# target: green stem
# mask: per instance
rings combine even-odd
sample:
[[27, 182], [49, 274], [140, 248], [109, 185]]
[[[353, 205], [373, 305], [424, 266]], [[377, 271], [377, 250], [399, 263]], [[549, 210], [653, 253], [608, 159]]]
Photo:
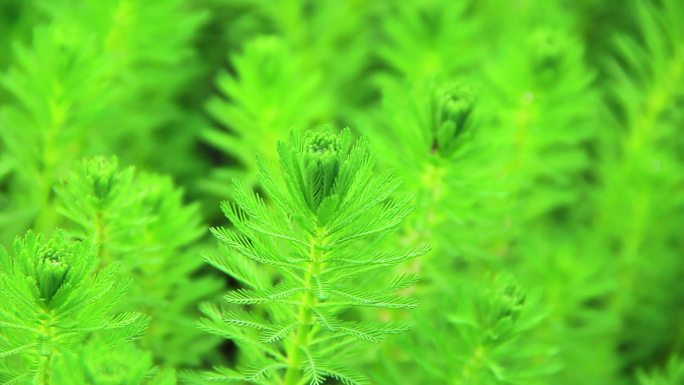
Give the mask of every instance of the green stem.
[[[443, 198], [447, 193], [445, 184], [446, 172], [444, 168], [437, 159], [433, 159], [426, 166], [421, 176], [421, 183], [420, 188], [417, 192], [418, 199], [417, 208], [413, 215], [412, 220], [406, 222], [405, 230], [406, 238], [406, 244], [413, 246], [425, 243], [437, 245], [437, 242], [433, 242], [434, 234], [442, 223], [443, 218], [440, 216], [438, 208]], [[424, 264], [429, 261], [429, 256], [424, 256], [427, 258], [416, 258], [407, 265], [404, 272], [411, 273], [419, 273], [423, 272]], [[429, 255], [439, 255], [439, 253], [434, 251]]]
[[455, 384], [467, 384], [471, 382], [474, 376], [478, 374], [481, 367], [481, 363], [485, 355], [485, 351], [483, 346], [478, 344], [474, 349], [468, 360], [464, 365], [460, 372], [460, 374], [456, 376], [455, 380]]
[[51, 317], [48, 315], [47, 319], [42, 322], [41, 327], [41, 336], [42, 344], [40, 352], [40, 359], [39, 370], [37, 378], [39, 379], [41, 385], [51, 385], [51, 369], [53, 353], [52, 344], [51, 340], [53, 336], [52, 334]]
[[[322, 256], [321, 250], [321, 240], [319, 236], [315, 236], [311, 244], [309, 254], [309, 265], [304, 277], [304, 282], [307, 289], [303, 294], [298, 310], [298, 318], [299, 326], [296, 332], [292, 337], [287, 349], [288, 363], [288, 367], [285, 373], [283, 385], [297, 385], [301, 381], [302, 373], [303, 350], [309, 346], [311, 337], [313, 314], [312, 308], [316, 305], [317, 299], [313, 293], [313, 278], [320, 273], [320, 260]], [[318, 235], [323, 232], [317, 232]]]
[[106, 266], [110, 262], [109, 257], [106, 251], [105, 245], [106, 239], [106, 224], [104, 219], [104, 215], [102, 211], [98, 211], [95, 216], [94, 233], [95, 231], [94, 238], [95, 245], [97, 248], [97, 255], [101, 266]]
[[[630, 124], [629, 134], [625, 137], [624, 148], [625, 153], [617, 171], [617, 175], [630, 175], [635, 163], [630, 159], [640, 159], [643, 153], [647, 153], [658, 146], [663, 137], [663, 133], [659, 124], [661, 117], [667, 112], [677, 95], [678, 89], [674, 85], [679, 84], [684, 73], [684, 62], [679, 55], [675, 54], [662, 72], [667, 74], [660, 83], [648, 90], [643, 100], [643, 108]], [[638, 193], [638, 198], [624, 209], [630, 212], [630, 225], [626, 231], [622, 233], [618, 239], [622, 248], [619, 259], [622, 263], [623, 269], [620, 282], [622, 290], [617, 294], [615, 306], [619, 310], [626, 305], [633, 296], [640, 275], [638, 260], [642, 255], [647, 239], [647, 224], [654, 214], [653, 203], [653, 194], [649, 185], [648, 189], [641, 189]], [[619, 179], [620, 185], [611, 187], [620, 190], [625, 179]], [[683, 47], [678, 47], [680, 53]]]

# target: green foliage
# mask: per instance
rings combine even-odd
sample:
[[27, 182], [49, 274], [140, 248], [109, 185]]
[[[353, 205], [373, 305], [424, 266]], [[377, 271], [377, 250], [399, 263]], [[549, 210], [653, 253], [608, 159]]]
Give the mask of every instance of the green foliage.
[[239, 162], [240, 169], [233, 167], [215, 170], [213, 180], [209, 182], [207, 187], [218, 194], [224, 195], [232, 179], [238, 177], [249, 185], [255, 185], [258, 167], [253, 153], [261, 153], [270, 158], [274, 157], [276, 144], [283, 132], [293, 128], [299, 129], [309, 126], [325, 115], [330, 103], [321, 93], [320, 86], [322, 75], [316, 72], [306, 71], [302, 61], [284, 40], [271, 36], [256, 39], [246, 46], [243, 53], [232, 60], [238, 78], [223, 73], [218, 77], [217, 84], [224, 98], [216, 96], [207, 103], [207, 109], [213, 118], [231, 131], [215, 129], [208, 130], [205, 135], [207, 141]]
[[46, 27], [35, 30], [33, 50], [21, 46], [16, 50], [17, 63], [3, 78], [3, 85], [16, 97], [14, 105], [4, 105], [0, 113], [0, 123], [2, 127], [3, 161], [8, 171], [10, 207], [1, 220], [4, 226], [13, 226], [14, 233], [24, 230], [34, 222], [37, 228], [45, 228], [52, 224], [51, 210], [46, 210], [51, 204], [51, 187], [57, 177], [66, 171], [83, 146], [82, 139], [110, 100], [102, 94], [102, 83], [91, 79], [103, 76], [102, 63], [90, 43], [82, 43], [75, 47], [74, 38], [58, 27]]
[[[409, 85], [389, 79], [383, 82], [383, 113], [379, 116], [380, 124], [370, 127], [379, 155], [416, 183], [405, 186], [418, 196], [418, 208], [399, 238], [392, 240], [397, 244], [426, 241], [436, 246], [432, 258], [425, 258], [409, 267], [408, 271], [420, 270], [426, 277], [417, 293], [423, 305], [416, 313], [416, 332], [398, 341], [398, 346], [377, 353], [383, 365], [372, 370], [376, 383], [440, 383], [450, 381], [473, 384], [537, 382], [558, 367], [547, 359], [553, 348], [535, 343], [523, 350], [514, 342], [523, 332], [530, 338], [541, 320], [542, 306], [528, 306], [521, 321], [514, 317], [505, 322], [506, 326], [494, 326], [493, 313], [507, 306], [495, 301], [501, 293], [491, 289], [492, 282], [481, 280], [482, 275], [500, 266], [498, 259], [508, 251], [502, 248], [510, 238], [512, 213], [509, 200], [518, 185], [500, 171], [509, 162], [489, 161], [497, 149], [487, 135], [494, 125], [492, 121], [484, 119], [482, 102], [473, 88], [462, 81], [447, 82], [427, 81]], [[523, 290], [515, 285], [497, 281], [495, 287]], [[401, 369], [417, 361], [417, 367], [409, 376]], [[436, 320], [434, 315], [455, 308], [456, 312]], [[398, 90], [410, 88], [411, 93], [405, 98]], [[393, 156], [393, 150], [405, 155], [400, 158]], [[457, 344], [452, 343], [453, 335], [459, 335]], [[538, 363], [543, 361], [547, 368], [543, 371]], [[406, 137], [416, 138], [410, 141], [399, 140]]]
[[[185, 383], [336, 384], [596, 384], [619, 385], [680, 383], [684, 333], [684, 232], [684, 108], [684, 3], [679, 0], [477, 0], [0, 0], [0, 245], [9, 246], [17, 236], [21, 252], [2, 254], [0, 294], [0, 384], [174, 384], [176, 371]], [[55, 315], [52, 305], [61, 294], [92, 310]], [[135, 326], [105, 328], [122, 314], [136, 314]], [[356, 133], [306, 130], [326, 124], [356, 127]], [[73, 263], [32, 253], [28, 249], [63, 251]], [[67, 291], [75, 262], [83, 281]], [[40, 323], [53, 316], [58, 326], [45, 330]], [[223, 288], [227, 301], [215, 305]], [[92, 291], [99, 279], [102, 296]]]
[[[46, 231], [55, 225], [55, 213], [52, 207], [52, 186], [84, 155], [109, 154], [126, 147], [126, 159], [142, 161], [152, 156], [146, 153], [161, 132], [161, 128], [181, 119], [174, 106], [179, 87], [189, 78], [190, 74], [179, 73], [178, 68], [188, 61], [192, 54], [187, 46], [191, 33], [201, 20], [201, 15], [183, 13], [182, 1], [89, 1], [73, 4], [69, 1], [37, 2], [35, 7], [43, 12], [51, 23], [35, 28], [31, 44], [18, 44], [14, 53], [15, 63], [0, 79], [0, 83], [12, 98], [0, 110], [0, 145], [3, 150], [0, 160], [0, 178], [6, 178], [9, 185], [5, 204], [10, 207], [0, 218], [0, 222], [7, 230], [6, 240], [31, 227]], [[170, 86], [160, 91], [156, 85], [163, 81]], [[90, 135], [95, 129], [99, 134]]]
[[[474, 290], [470, 287], [463, 287], [457, 292], [443, 291], [438, 300], [433, 302], [446, 314], [436, 319], [433, 312], [418, 312], [416, 319], [417, 328], [412, 336], [401, 340], [400, 346], [405, 352], [431, 351], [416, 362], [418, 369], [410, 372], [403, 371], [400, 365], [390, 367], [377, 377], [378, 383], [418, 383], [497, 384], [530, 384], [543, 383], [544, 375], [557, 369], [549, 358], [553, 353], [540, 344], [531, 343], [531, 333], [543, 318], [537, 302], [529, 297], [521, 287], [509, 278], [501, 276], [494, 279], [486, 279], [486, 288]], [[453, 343], [454, 337], [458, 340], [457, 344]], [[403, 362], [404, 368], [410, 362]]]
[[[203, 135], [206, 141], [224, 156], [233, 161], [214, 169], [211, 178], [201, 183], [205, 190], [222, 198], [231, 195], [231, 180], [238, 178], [253, 186], [259, 169], [252, 154], [259, 153], [274, 161], [276, 141], [284, 139], [289, 130], [302, 130], [313, 125], [343, 119], [348, 122], [354, 118], [371, 91], [371, 87], [359, 88], [363, 84], [364, 68], [371, 52], [363, 40], [370, 37], [365, 24], [373, 13], [373, 6], [364, 2], [326, 0], [311, 2], [280, 0], [246, 2], [237, 1], [233, 4], [221, 4], [231, 12], [245, 12], [240, 21], [267, 24], [260, 34], [250, 31], [254, 36], [239, 46], [239, 53], [231, 53], [229, 71], [221, 71], [216, 80], [217, 95], [212, 96], [206, 104], [206, 109], [217, 127], [208, 128]], [[328, 28], [333, 22], [340, 28]], [[345, 55], [339, 55], [340, 48], [345, 50]]]
[[497, 155], [502, 167], [500, 173], [512, 179], [516, 196], [525, 200], [518, 208], [520, 212], [515, 214], [522, 225], [543, 220], [537, 216], [562, 215], [576, 215], [581, 212], [566, 213], [584, 198], [584, 178], [589, 172], [589, 152], [586, 145], [594, 134], [598, 112], [595, 107], [597, 99], [595, 92], [591, 87], [592, 75], [582, 61], [582, 47], [561, 31], [541, 27], [523, 35], [520, 42], [502, 51], [500, 59], [507, 65], [494, 61], [486, 70], [483, 87], [489, 90], [483, 97], [487, 116], [493, 119], [489, 143], [500, 151]]
[[[11, 63], [12, 53], [12, 49], [11, 45], [15, 42], [24, 40], [29, 33], [32, 26], [37, 20], [39, 16], [30, 2], [18, 0], [5, 0], [0, 5], [0, 36], [6, 37], [0, 43], [0, 69], [4, 71], [7, 66]], [[4, 94], [0, 92], [1, 95], [0, 100], [4, 99]]]
[[[411, 211], [407, 198], [389, 199], [400, 184], [390, 171], [375, 176], [373, 159], [363, 142], [353, 143], [349, 129], [337, 136], [329, 128], [319, 132], [291, 133], [289, 142], [279, 144], [280, 173], [275, 175], [260, 157], [260, 181], [266, 194], [273, 199], [274, 207], [270, 209], [259, 195], [236, 180], [234, 202], [225, 202], [221, 207], [235, 229], [215, 228], [211, 231], [224, 245], [225, 253], [207, 256], [208, 262], [244, 283], [247, 288], [230, 291], [224, 298], [231, 306], [221, 307], [207, 304], [204, 308], [205, 318], [200, 324], [203, 329], [234, 340], [246, 355], [247, 366], [238, 370], [220, 369], [204, 378], [214, 381], [297, 384], [301, 383], [320, 384], [330, 377], [348, 385], [366, 382], [353, 368], [353, 357], [359, 346], [358, 341], [379, 342], [384, 335], [400, 333], [408, 329], [404, 323], [383, 323], [355, 320], [350, 312], [356, 308], [407, 309], [416, 306], [413, 300], [395, 293], [414, 284], [415, 278], [410, 275], [392, 276], [386, 269], [427, 252], [427, 246], [387, 252], [379, 250], [378, 239], [399, 225]], [[255, 272], [254, 263], [276, 271], [275, 285], [264, 275], [247, 276], [244, 271]], [[257, 310], [243, 310], [240, 305], [259, 305]]]
[[666, 367], [662, 372], [658, 371], [654, 371], [648, 374], [643, 372], [638, 374], [639, 384], [642, 385], [666, 385], [681, 384], [684, 380], [684, 366], [678, 357], [672, 357], [668, 362]]
[[[93, 0], [83, 1], [59, 0], [55, 1], [36, 1], [55, 24], [60, 25], [79, 39], [74, 43], [79, 49], [84, 36], [88, 36], [104, 63], [98, 65], [106, 67], [104, 72], [105, 92], [116, 96], [106, 106], [105, 116], [98, 122], [99, 131], [98, 139], [104, 142], [106, 147], [86, 155], [109, 153], [114, 149], [126, 148], [121, 157], [130, 162], [145, 162], [161, 168], [174, 167], [183, 172], [183, 163], [173, 163], [177, 160], [159, 156], [150, 151], [156, 141], [166, 140], [168, 149], [181, 150], [198, 134], [190, 125], [196, 119], [188, 114], [177, 101], [185, 84], [194, 78], [197, 67], [194, 49], [191, 45], [193, 37], [205, 18], [203, 12], [194, 11], [185, 0]], [[98, 81], [84, 74], [88, 82]]]
[[[486, 164], [493, 149], [485, 142], [480, 103], [475, 90], [463, 81], [445, 82], [432, 81], [409, 83], [388, 79], [382, 83], [383, 91], [382, 111], [376, 121], [365, 125], [366, 134], [374, 139], [372, 144], [382, 162], [396, 170], [407, 180], [414, 181], [404, 185], [405, 190], [417, 196], [417, 210], [405, 228], [403, 236], [413, 242], [427, 242], [444, 251], [443, 258], [425, 265], [429, 268], [434, 267], [437, 275], [441, 268], [454, 262], [454, 258], [486, 258], [495, 252], [496, 245], [507, 231], [504, 219], [508, 187], [505, 180], [494, 175], [496, 163]], [[471, 208], [478, 205], [477, 216]], [[401, 94], [403, 89], [409, 89], [409, 94]], [[413, 138], [409, 142], [400, 138]]]
[[204, 232], [199, 223], [198, 206], [184, 204], [182, 191], [176, 188], [168, 177], [136, 172], [131, 166], [119, 171], [117, 159], [97, 157], [86, 161], [56, 188], [60, 214], [66, 219], [65, 227], [72, 238], [90, 241], [96, 247], [98, 259], [103, 266], [115, 260], [122, 265], [121, 276], [133, 278], [132, 291], [120, 303], [120, 309], [141, 311], [152, 316], [149, 330], [141, 343], [167, 364], [197, 364], [199, 356], [216, 345], [216, 340], [202, 335], [193, 326], [196, 304], [216, 293], [221, 285], [213, 279], [192, 277], [200, 267], [202, 260], [193, 256], [196, 252], [192, 245]]
[[108, 347], [106, 343], [97, 340], [84, 346], [77, 354], [66, 354], [63, 362], [55, 369], [53, 383], [60, 384], [91, 384], [104, 385], [125, 384], [156, 385], [176, 385], [176, 379], [173, 371], [161, 371], [154, 367], [151, 353], [142, 351], [136, 348], [131, 343], [117, 346], [115, 350]]
[[0, 291], [3, 303], [3, 311], [0, 315], [1, 332], [0, 337], [0, 379], [5, 384], [52, 384], [56, 369], [65, 362], [65, 356], [78, 351], [80, 345], [92, 342], [96, 337], [101, 351], [115, 349], [117, 345], [140, 335], [147, 326], [147, 319], [138, 312], [116, 313], [113, 310], [132, 284], [126, 280], [115, 280], [118, 265], [112, 264], [98, 271], [95, 248], [86, 242], [73, 242], [66, 240], [61, 232], [49, 238], [29, 232], [22, 238], [17, 238], [14, 245], [14, 253], [10, 254], [4, 249], [0, 251]]
[[474, 1], [460, 1], [446, 2], [411, 0], [400, 3], [386, 3], [383, 10], [384, 14], [382, 28], [387, 43], [382, 45], [379, 54], [389, 67], [409, 79], [417, 81], [428, 79], [438, 76], [453, 76], [458, 70], [462, 71], [472, 65], [477, 52], [481, 47], [474, 44], [477, 37], [477, 27], [481, 20], [467, 17], [468, 9]]
[[[604, 147], [602, 174], [605, 187], [595, 195], [600, 205], [596, 218], [596, 228], [614, 251], [620, 272], [619, 287], [612, 304], [622, 316], [620, 343], [625, 357], [623, 365], [630, 369], [636, 366], [656, 364], [648, 361], [653, 357], [667, 355], [681, 337], [681, 312], [671, 314], [663, 313], [663, 309], [675, 309], [681, 305], [682, 292], [679, 283], [683, 277], [681, 231], [683, 225], [684, 201], [680, 193], [684, 178], [681, 172], [682, 148], [681, 128], [684, 118], [679, 107], [683, 95], [680, 85], [684, 79], [684, 29], [681, 22], [684, 18], [684, 7], [678, 1], [665, 1], [658, 5], [637, 3], [632, 8], [638, 27], [635, 36], [621, 36], [615, 41], [617, 56], [606, 68], [612, 79], [606, 92], [611, 105], [610, 113], [611, 135], [620, 135], [616, 145]], [[654, 285], [664, 285], [672, 290], [653, 290]], [[614, 140], [606, 133], [604, 140]]]

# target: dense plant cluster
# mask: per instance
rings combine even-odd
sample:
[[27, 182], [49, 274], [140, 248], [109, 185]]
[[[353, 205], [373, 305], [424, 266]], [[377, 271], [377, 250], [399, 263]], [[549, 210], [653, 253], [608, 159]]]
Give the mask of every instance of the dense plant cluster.
[[0, 385], [171, 385], [178, 384], [341, 385], [391, 384], [526, 385], [545, 384], [672, 385], [684, 383], [684, 18], [684, 2], [677, 0], [510, 1], [506, 0], [0, 0]]

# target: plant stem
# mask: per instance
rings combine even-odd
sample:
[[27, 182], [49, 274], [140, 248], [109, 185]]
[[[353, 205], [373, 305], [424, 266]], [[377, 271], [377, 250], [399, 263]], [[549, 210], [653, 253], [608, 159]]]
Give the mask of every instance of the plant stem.
[[51, 370], [53, 351], [51, 344], [52, 334], [52, 326], [51, 317], [48, 316], [48, 318], [42, 322], [41, 329], [43, 333], [40, 337], [43, 339], [40, 353], [41, 357], [41, 362], [39, 368], [39, 372], [37, 377], [40, 381], [40, 385], [51, 385]]
[[[283, 385], [296, 385], [301, 381], [302, 373], [302, 350], [309, 345], [311, 326], [313, 315], [312, 308], [316, 305], [317, 299], [313, 293], [312, 285], [314, 277], [320, 273], [320, 262], [321, 256], [320, 247], [321, 241], [319, 236], [315, 236], [311, 244], [309, 254], [309, 265], [304, 277], [304, 282], [307, 289], [303, 294], [302, 300], [298, 310], [298, 318], [299, 326], [290, 343], [287, 350], [288, 360], [288, 366], [284, 378]], [[317, 235], [322, 233], [317, 231]]]
[[95, 219], [94, 228], [95, 232], [94, 237], [95, 246], [97, 247], [97, 255], [101, 266], [106, 266], [110, 262], [108, 254], [105, 247], [106, 239], [107, 236], [106, 231], [106, 223], [104, 219], [104, 215], [102, 211], [97, 211]]

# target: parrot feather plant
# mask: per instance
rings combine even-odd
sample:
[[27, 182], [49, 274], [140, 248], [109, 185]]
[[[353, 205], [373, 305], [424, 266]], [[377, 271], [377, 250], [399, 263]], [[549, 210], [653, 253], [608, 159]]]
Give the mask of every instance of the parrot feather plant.
[[[684, 106], [684, 1], [670, 0], [0, 0], [0, 250], [0, 314], [0, 385], [157, 385], [226, 383], [272, 385], [544, 385], [681, 385], [684, 349]], [[306, 131], [324, 125], [357, 127], [360, 133], [328, 128]]]
[[[406, 323], [370, 321], [360, 317], [359, 308], [410, 309], [417, 305], [415, 300], [396, 293], [415, 284], [416, 277], [410, 274], [393, 275], [391, 267], [424, 254], [429, 250], [425, 244], [409, 249], [383, 250], [380, 246], [383, 237], [399, 226], [413, 209], [410, 197], [391, 197], [401, 184], [391, 171], [375, 174], [373, 157], [362, 140], [354, 142], [348, 129], [336, 135], [329, 127], [319, 131], [308, 131], [303, 134], [291, 133], [288, 143], [279, 143], [280, 172], [276, 173], [259, 157], [260, 184], [274, 205], [268, 206], [259, 195], [239, 181], [235, 182], [235, 194], [233, 202], [223, 202], [222, 209], [234, 227], [211, 229], [223, 246], [223, 253], [206, 256], [208, 262], [238, 280], [244, 287], [227, 293], [225, 306], [204, 305], [205, 318], [199, 323], [203, 329], [230, 339], [238, 345], [243, 356], [237, 369], [222, 368], [200, 376], [209, 381], [231, 381], [261, 384], [323, 384], [328, 377], [348, 385], [367, 384], [364, 376], [354, 367], [363, 342], [379, 343], [385, 335], [407, 331]], [[276, 271], [274, 280], [264, 273], [256, 274], [266, 268]]]
[[120, 308], [130, 311], [140, 311], [152, 316], [148, 333], [141, 339], [141, 345], [155, 354], [155, 358], [169, 365], [198, 365], [202, 356], [216, 347], [218, 340], [194, 328], [197, 303], [216, 296], [222, 285], [218, 280], [204, 276], [196, 276], [202, 265], [201, 259], [197, 257], [195, 243], [205, 232], [199, 222], [199, 207], [195, 204], [185, 204], [182, 190], [175, 187], [169, 177], [136, 171], [133, 167], [120, 168], [116, 158], [95, 157], [85, 160], [55, 188], [59, 213], [66, 233], [74, 239], [89, 240], [96, 248], [97, 257], [102, 266], [117, 261], [121, 266], [121, 277], [132, 277], [133, 283], [128, 296], [120, 301]]
[[148, 163], [173, 161], [175, 157], [161, 157], [149, 154], [164, 129], [185, 118], [175, 102], [182, 84], [190, 78], [191, 70], [178, 71], [179, 67], [192, 68], [191, 36], [203, 19], [202, 13], [186, 12], [183, 0], [125, 1], [112, 0], [75, 2], [59, 1], [26, 1], [26, 7], [39, 15], [42, 22], [36, 25], [29, 41], [17, 40], [14, 45], [12, 65], [0, 77], [0, 85], [10, 98], [0, 108], [0, 177], [7, 185], [0, 203], [7, 208], [0, 216], [0, 239], [5, 242], [30, 228], [40, 231], [50, 231], [57, 223], [52, 186], [61, 178], [84, 156], [120, 154], [128, 160]]
[[[606, 123], [612, 130], [606, 130], [603, 136], [601, 177], [604, 183], [596, 193], [597, 208], [593, 221], [594, 231], [611, 251], [618, 271], [616, 292], [610, 303], [611, 311], [621, 318], [619, 343], [622, 359], [622, 369], [630, 373], [641, 367], [650, 368], [655, 357], [668, 356], [679, 347], [684, 336], [682, 304], [684, 295], [681, 284], [684, 273], [682, 254], [684, 219], [684, 175], [681, 171], [683, 150], [682, 129], [684, 122], [681, 105], [684, 91], [684, 3], [674, 0], [668, 0], [657, 3], [639, 2], [631, 4], [629, 10], [637, 27], [632, 36], [624, 32], [615, 38], [615, 53], [606, 63], [607, 80], [606, 99]], [[669, 287], [669, 290], [657, 290], [656, 287]]]
[[[59, 232], [49, 238], [30, 232], [23, 237], [15, 239], [13, 255], [0, 249], [0, 292], [3, 310], [0, 314], [0, 380], [4, 384], [30, 384], [43, 385], [66, 384], [57, 380], [59, 368], [67, 365], [71, 356], [80, 354], [83, 344], [96, 343], [103, 352], [115, 350], [126, 341], [140, 336], [147, 326], [148, 318], [137, 312], [114, 312], [114, 308], [130, 288], [131, 281], [116, 279], [117, 264], [110, 264], [99, 270], [95, 247], [87, 242], [74, 242], [67, 239], [63, 233]], [[98, 370], [106, 369], [106, 361]], [[127, 363], [133, 362], [129, 355]]]

